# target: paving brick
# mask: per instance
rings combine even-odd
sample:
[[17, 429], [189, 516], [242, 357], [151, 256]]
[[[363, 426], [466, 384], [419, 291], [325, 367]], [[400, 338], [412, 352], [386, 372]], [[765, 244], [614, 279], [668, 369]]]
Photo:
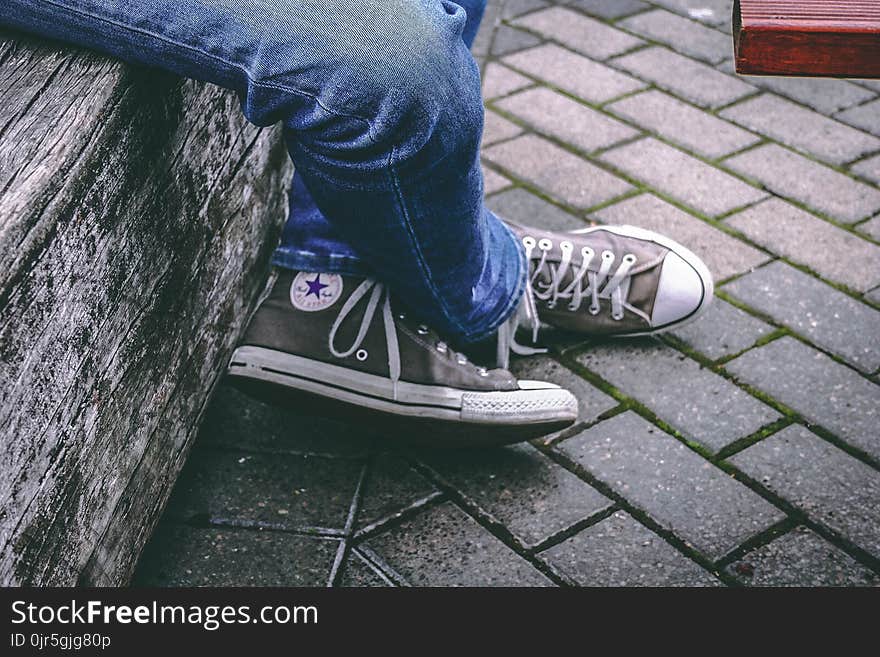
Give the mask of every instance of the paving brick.
[[490, 110], [486, 110], [485, 114], [484, 127], [482, 142], [484, 146], [519, 135], [523, 132], [521, 127]]
[[880, 287], [879, 287], [865, 294], [864, 297], [867, 300], [875, 303], [880, 304]]
[[710, 159], [715, 159], [742, 149], [761, 141], [759, 137], [697, 108], [657, 90], [651, 90], [632, 96], [628, 96], [604, 108], [666, 138], [683, 146], [687, 149]]
[[515, 20], [513, 24], [540, 34], [545, 38], [552, 39], [561, 43], [594, 59], [605, 59], [629, 50], [644, 43], [641, 39], [637, 38], [597, 20], [563, 7], [553, 7], [529, 14]]
[[877, 215], [872, 219], [858, 225], [856, 230], [871, 237], [876, 240], [880, 241], [880, 215]]
[[876, 576], [844, 552], [805, 527], [799, 527], [746, 555], [725, 569], [739, 581], [749, 586], [762, 586], [831, 587], [876, 585]]
[[623, 343], [599, 344], [578, 355], [577, 361], [625, 393], [643, 404], [688, 439], [699, 443], [715, 453], [735, 441], [752, 434], [780, 417], [776, 412], [719, 375], [712, 372], [672, 348], [655, 341], [642, 340]]
[[160, 524], [143, 553], [133, 580], [133, 586], [166, 587], [305, 587], [322, 587], [327, 585], [339, 543], [335, 540], [304, 537], [282, 532], [262, 532], [234, 530], [200, 529], [170, 524]]
[[399, 526], [369, 540], [366, 545], [375, 552], [411, 585], [422, 586], [552, 586], [551, 582], [531, 565], [480, 526], [451, 503], [445, 503], [428, 510]]
[[797, 149], [832, 163], [839, 164], [851, 161], [880, 148], [880, 140], [864, 132], [852, 128], [792, 102], [771, 94], [763, 94], [723, 110], [721, 116]]
[[759, 496], [672, 437], [650, 424], [629, 410], [558, 444], [557, 448], [648, 515], [658, 523], [713, 560], [720, 558], [751, 537], [782, 519], [784, 514]]
[[716, 297], [708, 311], [698, 320], [670, 333], [696, 351], [713, 360], [732, 355], [752, 346], [757, 340], [773, 331], [773, 327]]
[[601, 103], [645, 87], [644, 83], [614, 69], [571, 52], [554, 44], [547, 44], [505, 57], [503, 61], [509, 65], [533, 76], [545, 80], [552, 85], [590, 102]]
[[880, 505], [876, 504], [880, 496], [880, 476], [878, 472], [820, 438], [802, 426], [793, 425], [730, 458], [731, 463], [763, 486], [803, 511], [808, 517], [832, 529], [875, 556], [880, 556]]
[[549, 4], [543, 0], [508, 0], [503, 4], [502, 15], [503, 18], [510, 18], [539, 9], [547, 8]]
[[573, 230], [586, 227], [585, 223], [580, 219], [521, 188], [514, 188], [487, 199], [487, 207], [501, 217], [516, 223], [553, 230]]
[[848, 81], [828, 78], [786, 77], [774, 77], [752, 76], [747, 78], [748, 82], [775, 92], [809, 106], [825, 114], [830, 115], [841, 110], [866, 101], [875, 96], [872, 92]]
[[880, 80], [872, 79], [873, 80], [863, 79], [852, 80], [861, 86], [872, 90], [880, 94]]
[[623, 180], [534, 135], [525, 135], [491, 147], [484, 152], [484, 158], [538, 185], [558, 199], [573, 206], [585, 208], [601, 203], [628, 192], [632, 187]]
[[733, 44], [729, 35], [678, 15], [661, 9], [644, 12], [621, 21], [619, 25], [628, 30], [650, 39], [661, 42], [675, 50], [692, 57], [715, 64], [733, 56]]
[[737, 378], [759, 389], [794, 410], [808, 420], [827, 429], [843, 440], [880, 459], [880, 436], [876, 430], [880, 416], [880, 388], [844, 365], [790, 337], [785, 337], [746, 353], [726, 364], [725, 368]]
[[364, 456], [373, 444], [375, 437], [369, 430], [363, 428], [353, 435], [350, 423], [320, 416], [312, 416], [299, 405], [295, 406], [285, 403], [285, 397], [261, 399], [244, 392], [234, 385], [225, 383], [220, 385], [207, 411], [199, 432], [198, 442], [202, 446], [228, 447], [245, 450], [264, 450], [344, 456]]
[[582, 586], [717, 586], [718, 580], [623, 511], [619, 511], [608, 518], [584, 530], [563, 542], [541, 553], [541, 558]]
[[841, 357], [862, 371], [872, 372], [880, 367], [880, 313], [811, 276], [800, 271], [781, 261], [776, 261], [728, 284], [723, 289], [729, 294], [771, 317], [817, 345]]
[[880, 208], [880, 191], [774, 144], [767, 144], [725, 160], [726, 165], [746, 176], [753, 178], [778, 195], [795, 199], [840, 221], [851, 223], [870, 216]]
[[510, 186], [511, 182], [506, 178], [495, 171], [484, 166], [483, 168], [484, 186], [484, 194], [487, 195], [497, 192]]
[[491, 50], [492, 55], [498, 57], [538, 45], [542, 40], [534, 35], [522, 30], [517, 29], [503, 24], [498, 26], [492, 43]]
[[755, 91], [754, 87], [734, 77], [725, 74], [707, 65], [658, 46], [640, 50], [634, 53], [611, 60], [612, 64], [677, 95], [703, 107], [716, 107], [730, 103]]
[[554, 359], [548, 356], [539, 355], [514, 361], [511, 365], [511, 371], [520, 379], [548, 381], [570, 390], [577, 398], [579, 402], [579, 409], [578, 422], [588, 422], [596, 420], [601, 414], [619, 405], [617, 401], [599, 390]]
[[642, 194], [601, 209], [592, 215], [604, 223], [634, 225], [666, 235], [685, 245], [705, 262], [716, 280], [723, 280], [735, 274], [747, 271], [770, 259], [767, 255], [737, 239], [713, 227], [709, 224], [650, 194]]
[[806, 266], [828, 279], [861, 291], [869, 289], [880, 283], [880, 248], [856, 236], [779, 199], [770, 199], [727, 218], [726, 223], [747, 235], [750, 239], [766, 248], [795, 262]]
[[346, 563], [341, 580], [339, 585], [344, 588], [366, 587], [375, 588], [392, 586], [385, 576], [380, 573], [355, 549], [351, 553]]
[[543, 87], [539, 87], [521, 92], [497, 102], [498, 107], [533, 125], [539, 131], [551, 135], [584, 151], [591, 151], [609, 146], [638, 135], [638, 131], [618, 121], [567, 97]]
[[730, 22], [732, 14], [733, 0], [652, 0], [653, 4], [661, 5], [670, 10], [711, 25], [724, 25]]
[[611, 501], [570, 472], [554, 462], [529, 445], [520, 445], [500, 449], [459, 451], [435, 450], [423, 453], [423, 459], [449, 483], [474, 504], [504, 526], [525, 546], [532, 547], [565, 529], [611, 506]]
[[872, 133], [876, 135], [880, 135], [880, 98], [872, 101], [846, 110], [836, 115], [839, 120]]
[[867, 179], [880, 186], [880, 155], [866, 159], [851, 166], [850, 170], [857, 175]]
[[601, 155], [600, 159], [693, 208], [708, 215], [718, 215], [757, 201], [765, 197], [765, 193], [697, 159], [652, 138], [646, 138], [617, 147]]
[[392, 453], [383, 453], [376, 457], [370, 469], [363, 489], [362, 498], [357, 517], [357, 528], [363, 528], [379, 520], [393, 516], [412, 504], [437, 492], [435, 487], [423, 477], [412, 469], [400, 456]]
[[320, 527], [340, 530], [344, 528], [361, 470], [361, 463], [347, 459], [327, 459], [322, 457], [268, 454], [246, 454], [241, 452], [198, 449], [192, 452], [174, 488], [167, 512], [170, 517], [192, 522], [253, 521], [294, 528]]
[[563, 4], [577, 8], [589, 14], [607, 19], [614, 19], [629, 15], [645, 9], [649, 7], [646, 3], [639, 0], [569, 0]]
[[533, 84], [532, 80], [521, 75], [502, 65], [495, 62], [489, 62], [487, 66], [484, 74], [482, 86], [483, 94], [486, 99], [491, 99], [496, 97], [503, 96]]

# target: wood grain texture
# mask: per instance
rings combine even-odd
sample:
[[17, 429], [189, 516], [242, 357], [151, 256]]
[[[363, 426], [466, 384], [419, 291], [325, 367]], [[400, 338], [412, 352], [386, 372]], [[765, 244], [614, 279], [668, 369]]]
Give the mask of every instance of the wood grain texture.
[[880, 0], [737, 0], [734, 7], [734, 35], [737, 72], [744, 74], [797, 75], [875, 78], [880, 76]]
[[0, 582], [4, 584], [125, 584], [181, 467], [204, 408], [266, 276], [268, 260], [285, 215], [286, 190], [291, 170], [277, 130], [255, 128], [244, 121], [235, 96], [218, 88], [126, 66], [86, 52], [43, 45], [17, 35], [0, 33], [0, 396]]

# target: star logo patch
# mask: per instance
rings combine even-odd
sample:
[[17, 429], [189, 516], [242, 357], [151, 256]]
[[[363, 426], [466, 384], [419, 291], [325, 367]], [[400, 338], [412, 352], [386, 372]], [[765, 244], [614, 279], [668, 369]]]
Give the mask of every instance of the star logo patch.
[[290, 289], [290, 300], [292, 305], [299, 310], [307, 312], [314, 312], [323, 310], [330, 307], [340, 298], [343, 288], [342, 277], [337, 274], [329, 273], [299, 272], [294, 279]]

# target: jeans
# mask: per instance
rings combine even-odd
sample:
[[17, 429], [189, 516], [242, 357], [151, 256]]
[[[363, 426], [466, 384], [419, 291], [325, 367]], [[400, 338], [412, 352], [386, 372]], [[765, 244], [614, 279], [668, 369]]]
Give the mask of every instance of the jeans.
[[297, 172], [291, 190], [290, 215], [273, 262], [287, 268], [373, 276], [387, 284], [412, 313], [451, 339], [468, 342], [488, 337], [514, 310], [523, 292], [526, 270], [524, 255], [512, 232], [484, 205], [479, 153], [483, 117], [479, 72], [466, 43], [474, 37], [486, 0], [90, 0], [1, 0], [0, 21], [2, 25], [89, 47], [132, 63], [160, 68], [236, 91], [247, 120], [264, 127], [281, 121], [285, 142]]

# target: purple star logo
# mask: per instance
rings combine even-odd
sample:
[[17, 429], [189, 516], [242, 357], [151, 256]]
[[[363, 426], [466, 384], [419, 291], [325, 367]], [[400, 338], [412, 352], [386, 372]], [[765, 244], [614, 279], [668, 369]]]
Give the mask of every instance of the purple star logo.
[[313, 293], [316, 297], [316, 298], [320, 298], [320, 293], [322, 289], [328, 287], [329, 285], [320, 282], [320, 274], [316, 274], [316, 278], [311, 281], [306, 281], [307, 287], [308, 285], [308, 290], [305, 295], [306, 297]]

